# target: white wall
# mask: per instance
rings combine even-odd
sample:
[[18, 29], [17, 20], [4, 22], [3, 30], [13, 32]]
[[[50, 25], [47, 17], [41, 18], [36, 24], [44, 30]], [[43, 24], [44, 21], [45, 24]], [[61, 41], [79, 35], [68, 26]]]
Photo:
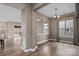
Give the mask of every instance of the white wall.
[[32, 11], [31, 6], [32, 5], [28, 4], [26, 6], [22, 11], [22, 41], [21, 45], [23, 49], [27, 50], [31, 49], [35, 47], [32, 42], [33, 41], [32, 38]]

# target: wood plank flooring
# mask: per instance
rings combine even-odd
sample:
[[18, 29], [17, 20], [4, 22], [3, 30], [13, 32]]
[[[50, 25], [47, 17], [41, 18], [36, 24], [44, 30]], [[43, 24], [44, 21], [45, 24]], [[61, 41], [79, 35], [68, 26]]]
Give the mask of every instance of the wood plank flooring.
[[79, 46], [74, 45], [70, 44], [63, 43], [59, 42], [47, 42], [47, 43], [39, 47], [38, 51], [37, 51], [33, 53], [29, 55], [31, 56], [79, 56]]
[[23, 56], [21, 55], [25, 56], [28, 54], [26, 53], [22, 50], [21, 51], [20, 44], [20, 40], [9, 39], [5, 41], [5, 47], [4, 48], [0, 48], [0, 56]]
[[5, 48], [3, 49], [0, 48], [0, 56], [79, 56], [79, 46], [74, 45], [70, 44], [63, 43], [59, 42], [48, 42], [44, 44], [39, 46], [38, 50], [34, 52], [31, 52], [27, 53], [22, 50], [21, 50], [19, 42], [21, 40], [17, 40], [9, 39], [11, 40], [7, 40], [6, 43]]

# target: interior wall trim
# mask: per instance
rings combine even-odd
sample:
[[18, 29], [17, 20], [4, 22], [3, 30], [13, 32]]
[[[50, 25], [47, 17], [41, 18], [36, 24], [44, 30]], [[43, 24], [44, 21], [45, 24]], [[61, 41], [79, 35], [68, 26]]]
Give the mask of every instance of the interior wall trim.
[[47, 42], [49, 40], [42, 40], [44, 41], [37, 42], [37, 45]]

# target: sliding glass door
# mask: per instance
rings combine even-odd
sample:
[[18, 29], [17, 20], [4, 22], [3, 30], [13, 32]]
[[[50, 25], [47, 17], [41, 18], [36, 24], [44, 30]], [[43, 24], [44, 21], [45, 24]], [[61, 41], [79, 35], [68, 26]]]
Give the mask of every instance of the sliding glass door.
[[59, 40], [65, 42], [73, 42], [74, 36], [74, 28], [73, 23], [73, 19], [71, 19], [67, 20], [59, 21]]

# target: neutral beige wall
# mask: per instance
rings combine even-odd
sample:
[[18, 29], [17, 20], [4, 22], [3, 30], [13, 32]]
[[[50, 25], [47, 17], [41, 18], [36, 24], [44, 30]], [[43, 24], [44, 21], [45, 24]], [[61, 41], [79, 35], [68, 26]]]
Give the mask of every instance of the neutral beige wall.
[[13, 23], [9, 23], [7, 24], [8, 30], [8, 38], [11, 39], [13, 38], [14, 30]]
[[50, 32], [51, 30], [50, 35], [51, 40], [52, 39], [56, 39], [57, 29], [56, 30], [57, 26], [57, 21], [53, 19], [49, 21], [51, 22], [50, 25]]
[[[36, 12], [32, 11], [32, 37], [33, 41], [35, 44], [36, 46], [37, 42], [45, 41], [43, 40], [48, 40], [48, 38], [49, 32], [48, 34], [40, 33], [45, 35], [37, 35], [39, 34], [38, 31], [38, 27], [40, 30], [40, 26], [38, 26], [37, 19], [41, 19], [43, 23], [44, 22], [47, 22], [49, 25], [49, 18]], [[42, 28], [41, 30], [43, 30]]]

